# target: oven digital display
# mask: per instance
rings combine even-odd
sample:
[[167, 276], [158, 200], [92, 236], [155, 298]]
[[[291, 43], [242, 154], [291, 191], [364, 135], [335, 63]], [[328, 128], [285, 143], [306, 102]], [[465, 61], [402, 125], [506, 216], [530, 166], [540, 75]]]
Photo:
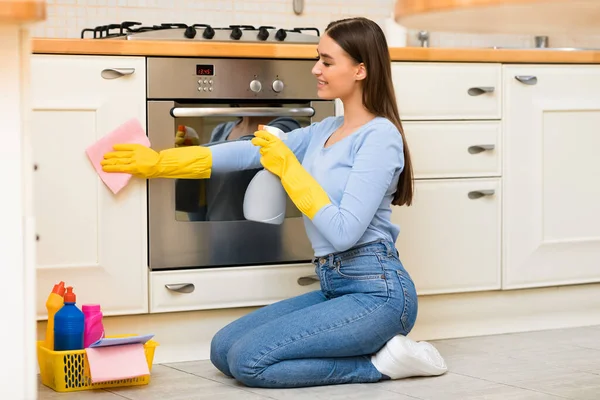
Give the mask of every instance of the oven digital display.
[[196, 65], [196, 75], [205, 76], [210, 76], [214, 75], [214, 65]]

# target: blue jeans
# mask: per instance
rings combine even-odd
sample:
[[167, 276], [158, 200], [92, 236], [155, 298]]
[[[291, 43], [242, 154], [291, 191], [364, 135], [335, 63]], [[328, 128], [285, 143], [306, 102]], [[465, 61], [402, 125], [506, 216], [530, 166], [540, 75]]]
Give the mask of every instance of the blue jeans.
[[403, 267], [392, 243], [378, 241], [357, 246], [349, 250], [314, 259], [315, 270], [319, 277], [321, 289], [263, 307], [234, 321], [217, 332], [211, 343], [211, 362], [222, 372], [248, 386], [272, 388], [286, 388], [351, 383], [367, 383], [381, 381], [382, 375], [371, 363], [370, 356], [379, 350], [388, 340], [399, 334], [407, 335], [414, 325], [417, 314], [417, 295], [412, 279]]

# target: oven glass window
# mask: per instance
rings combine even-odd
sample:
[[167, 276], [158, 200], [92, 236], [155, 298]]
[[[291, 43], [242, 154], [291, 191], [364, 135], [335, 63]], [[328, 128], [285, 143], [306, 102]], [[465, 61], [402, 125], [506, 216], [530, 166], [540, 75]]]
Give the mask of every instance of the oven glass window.
[[[174, 181], [175, 189], [175, 220], [180, 221], [200, 222], [205, 221], [236, 221], [245, 220], [243, 213], [243, 205], [244, 195], [249, 183], [261, 168], [227, 173], [213, 173], [210, 179], [179, 179]], [[296, 117], [259, 115], [245, 116], [242, 111], [236, 115], [235, 110], [259, 107], [277, 107], [286, 108], [307, 107], [306, 102], [296, 104], [203, 104], [202, 107], [223, 109], [228, 107], [230, 115], [224, 116], [194, 117], [177, 117], [174, 121], [174, 147], [207, 145], [236, 140], [251, 140], [259, 125], [273, 125], [286, 132], [310, 125], [311, 117]], [[288, 197], [286, 209], [286, 218], [301, 217], [301, 214]], [[186, 107], [182, 103], [177, 107]]]

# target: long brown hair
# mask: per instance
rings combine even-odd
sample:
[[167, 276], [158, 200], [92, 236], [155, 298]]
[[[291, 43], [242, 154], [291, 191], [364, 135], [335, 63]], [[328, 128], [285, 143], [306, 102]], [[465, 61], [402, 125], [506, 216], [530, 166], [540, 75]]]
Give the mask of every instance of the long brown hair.
[[366, 78], [363, 82], [363, 104], [368, 111], [377, 116], [384, 117], [391, 121], [400, 132], [403, 142], [404, 165], [392, 203], [394, 205], [411, 205], [413, 196], [413, 172], [410, 154], [399, 114], [392, 80], [390, 55], [385, 36], [379, 25], [368, 19], [360, 17], [339, 20], [332, 22], [327, 26], [325, 33], [339, 45], [357, 64], [363, 63], [367, 72]]

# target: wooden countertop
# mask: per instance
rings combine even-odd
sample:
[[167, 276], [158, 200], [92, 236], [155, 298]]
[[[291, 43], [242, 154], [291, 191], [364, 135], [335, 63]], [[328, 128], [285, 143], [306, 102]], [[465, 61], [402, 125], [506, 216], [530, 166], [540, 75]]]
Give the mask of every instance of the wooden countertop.
[[44, 20], [46, 17], [46, 0], [0, 0], [0, 23], [26, 23], [40, 21]]
[[[139, 56], [219, 57], [279, 58], [316, 59], [316, 45], [306, 45], [218, 43], [171, 41], [142, 41], [111, 39], [56, 39], [34, 38], [32, 42], [33, 53], [42, 54], [112, 55]], [[406, 47], [402, 48], [390, 48], [390, 53], [393, 61], [469, 62], [530, 63], [565, 63], [600, 64], [600, 51], [531, 50], [460, 48], [433, 48]]]

